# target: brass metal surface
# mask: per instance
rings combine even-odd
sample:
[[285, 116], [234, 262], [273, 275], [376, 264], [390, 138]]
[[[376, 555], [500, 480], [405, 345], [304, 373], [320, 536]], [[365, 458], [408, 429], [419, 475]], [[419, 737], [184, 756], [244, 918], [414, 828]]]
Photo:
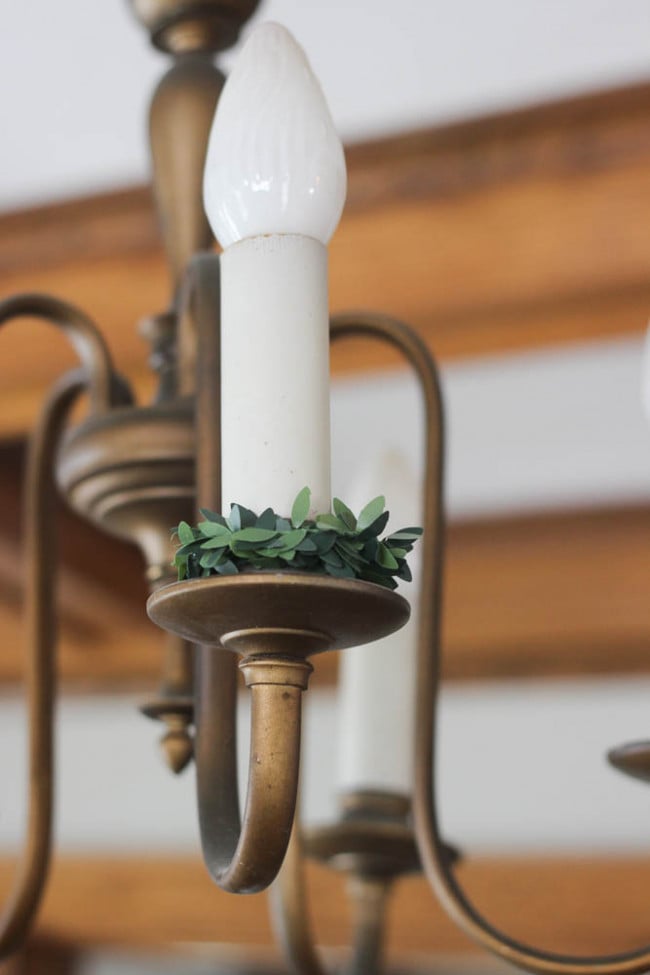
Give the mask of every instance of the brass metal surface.
[[183, 639], [168, 633], [165, 642], [165, 652], [162, 666], [161, 681], [157, 695], [149, 699], [140, 706], [140, 712], [151, 719], [164, 723], [165, 730], [160, 743], [163, 757], [170, 770], [177, 774], [184, 770], [191, 761], [193, 753], [193, 740], [191, 730], [194, 718], [193, 687], [193, 646]]
[[191, 519], [195, 495], [194, 477], [195, 453], [193, 407], [191, 401], [174, 401], [153, 406], [116, 409], [101, 417], [93, 417], [71, 431], [60, 450], [57, 473], [59, 487], [73, 508], [108, 533], [139, 545], [145, 557], [149, 582], [155, 583], [170, 576], [174, 548], [169, 529], [181, 519]]
[[202, 196], [203, 174], [208, 138], [218, 100], [225, 78], [206, 56], [186, 56], [175, 62], [161, 80], [152, 98], [149, 123], [153, 174], [153, 187], [161, 232], [170, 266], [173, 296], [175, 296], [191, 259], [198, 252], [211, 249], [213, 238], [203, 205]]
[[175, 54], [201, 51], [214, 52], [225, 49], [236, 43], [241, 27], [257, 8], [260, 0], [130, 0], [133, 11], [143, 25], [150, 32], [152, 43], [161, 50]]
[[[423, 870], [444, 909], [466, 934], [498, 957], [524, 970], [542, 975], [630, 975], [650, 970], [650, 945], [635, 951], [600, 957], [577, 957], [539, 950], [516, 940], [491, 925], [474, 906], [457, 881], [440, 833], [437, 809], [436, 751], [437, 707], [441, 665], [440, 639], [444, 544], [443, 469], [444, 455], [444, 415], [441, 391], [436, 367], [426, 345], [410, 330], [400, 331], [400, 341], [396, 342], [397, 332], [388, 335], [385, 318], [375, 317], [372, 322], [378, 334], [383, 334], [403, 351], [416, 372], [425, 405], [425, 501], [421, 585], [421, 611], [418, 635], [418, 661], [416, 695], [415, 770], [413, 805], [414, 826]], [[354, 330], [354, 318], [339, 319], [341, 332], [349, 334]]]
[[637, 741], [613, 748], [607, 754], [607, 758], [610, 764], [619, 771], [645, 782], [650, 782], [650, 741]]
[[26, 687], [29, 723], [28, 763], [29, 767], [26, 837], [11, 895], [0, 916], [0, 958], [4, 958], [19, 948], [25, 940], [41, 900], [48, 872], [51, 844], [54, 779], [54, 741], [55, 658], [57, 638], [55, 602], [56, 564], [56, 496], [53, 471], [59, 443], [69, 412], [79, 395], [86, 390], [90, 391], [91, 408], [98, 416], [129, 395], [127, 389], [114, 375], [109, 354], [93, 322], [75, 307], [48, 296], [24, 294], [0, 303], [0, 325], [22, 316], [38, 316], [64, 331], [83, 363], [81, 368], [62, 377], [44, 402], [38, 422], [30, 439], [24, 491], [25, 503], [26, 596], [24, 605], [26, 658]]
[[147, 605], [148, 614], [158, 625], [197, 643], [218, 644], [246, 655], [265, 654], [303, 657], [330, 649], [341, 649], [374, 641], [399, 629], [409, 619], [409, 603], [399, 594], [373, 583], [294, 572], [261, 572], [190, 580], [161, 587], [150, 596]]
[[[302, 833], [295, 824], [289, 851], [274, 891], [273, 915], [277, 932], [293, 970], [301, 975], [323, 975], [325, 970], [316, 950], [309, 919], [302, 860], [306, 853], [349, 872], [350, 891], [356, 912], [354, 948], [348, 970], [359, 975], [380, 971], [383, 942], [384, 916], [389, 888], [399, 875], [418, 869], [419, 857], [408, 818], [409, 799], [386, 793], [358, 792], [344, 797], [344, 815], [338, 823]], [[377, 339], [390, 344], [406, 358], [422, 381], [427, 427], [426, 451], [427, 487], [442, 479], [441, 424], [441, 404], [435, 367], [426, 348], [415, 332], [403, 323], [385, 316], [358, 313], [333, 317], [330, 328], [331, 342], [350, 337]], [[440, 534], [428, 519], [424, 531], [425, 561], [438, 551]], [[423, 584], [423, 599], [425, 603], [431, 598]], [[446, 861], [454, 854], [445, 846]]]

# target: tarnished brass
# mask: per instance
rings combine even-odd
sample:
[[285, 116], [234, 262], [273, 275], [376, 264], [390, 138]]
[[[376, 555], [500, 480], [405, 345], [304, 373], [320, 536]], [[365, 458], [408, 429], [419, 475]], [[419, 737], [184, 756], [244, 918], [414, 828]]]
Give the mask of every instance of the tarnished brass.
[[166, 728], [160, 743], [164, 759], [170, 770], [177, 774], [183, 771], [191, 760], [193, 753], [193, 743], [191, 729], [194, 717], [193, 688], [193, 645], [169, 632], [166, 636], [161, 685], [157, 695], [140, 706], [140, 712], [151, 719], [161, 721]]
[[416, 697], [415, 770], [413, 813], [415, 832], [423, 870], [444, 909], [465, 933], [498, 957], [524, 970], [542, 975], [632, 975], [650, 970], [650, 947], [610, 956], [582, 958], [542, 951], [510, 938], [487, 922], [467, 897], [457, 881], [439, 830], [435, 785], [435, 741], [437, 701], [440, 677], [440, 635], [444, 540], [443, 497], [444, 421], [441, 391], [436, 367], [426, 346], [414, 332], [381, 316], [364, 316], [362, 328], [356, 316], [342, 316], [337, 319], [337, 334], [375, 334], [386, 339], [405, 355], [417, 375], [425, 406], [425, 446], [426, 468], [424, 495], [425, 502], [421, 584], [421, 600]]
[[175, 54], [201, 51], [215, 52], [229, 48], [236, 43], [241, 28], [258, 6], [260, 0], [130, 0], [132, 8], [140, 21], [150, 32], [152, 43], [161, 50]]
[[401, 595], [373, 583], [293, 572], [262, 572], [220, 577], [216, 576], [176, 583], [158, 588], [148, 599], [147, 610], [152, 620], [160, 626], [196, 643], [217, 644], [246, 656], [268, 655], [301, 658], [333, 648], [340, 649], [380, 639], [404, 625], [409, 617], [409, 604]]
[[55, 604], [56, 560], [55, 501], [53, 471], [59, 440], [71, 407], [82, 392], [90, 391], [92, 410], [99, 414], [110, 409], [114, 402], [127, 395], [126, 389], [114, 376], [109, 354], [94, 324], [78, 309], [56, 299], [40, 295], [22, 295], [0, 303], [0, 325], [20, 316], [38, 316], [57, 326], [72, 342], [83, 364], [81, 369], [67, 374], [55, 385], [43, 406], [39, 420], [29, 443], [27, 472], [25, 483], [25, 562], [26, 576], [24, 614], [26, 629], [26, 687], [29, 721], [29, 785], [26, 838], [10, 897], [0, 916], [0, 959], [4, 959], [23, 944], [38, 908], [46, 881], [50, 857], [54, 779], [54, 725], [55, 659], [57, 636]]
[[650, 782], [650, 741], [640, 741], [619, 746], [610, 750], [607, 755], [608, 760], [614, 768], [630, 776], [646, 782]]
[[[223, 790], [220, 778], [205, 785], [201, 757], [204, 752], [197, 752], [200, 817], [204, 854], [211, 875], [223, 889], [246, 894], [262, 890], [275, 878], [285, 854], [293, 820], [298, 780], [300, 745], [300, 701], [311, 667], [304, 659], [311, 654], [373, 640], [390, 633], [408, 620], [408, 603], [398, 594], [369, 583], [294, 573], [267, 573], [192, 580], [163, 587], [151, 594], [146, 608], [155, 623], [203, 645], [216, 644], [238, 652], [243, 658], [240, 666], [251, 689], [251, 744], [247, 801], [241, 830], [236, 809], [227, 830], [222, 816]], [[205, 696], [211, 684], [202, 665], [198, 690], [200, 702], [197, 719], [202, 741], [217, 741], [217, 734], [207, 735], [215, 705]]]
[[176, 401], [153, 406], [116, 409], [101, 417], [93, 417], [70, 432], [60, 452], [57, 473], [59, 487], [74, 509], [108, 533], [139, 545], [146, 559], [148, 580], [153, 584], [169, 576], [174, 551], [169, 528], [183, 518], [191, 518], [195, 495], [195, 451], [193, 406], [190, 400]]
[[175, 62], [161, 80], [153, 96], [150, 111], [150, 138], [153, 172], [153, 185], [162, 236], [170, 265], [173, 295], [177, 294], [181, 281], [190, 261], [197, 252], [209, 250], [214, 242], [202, 203], [202, 183], [208, 137], [218, 100], [225, 78], [206, 56], [187, 56]]

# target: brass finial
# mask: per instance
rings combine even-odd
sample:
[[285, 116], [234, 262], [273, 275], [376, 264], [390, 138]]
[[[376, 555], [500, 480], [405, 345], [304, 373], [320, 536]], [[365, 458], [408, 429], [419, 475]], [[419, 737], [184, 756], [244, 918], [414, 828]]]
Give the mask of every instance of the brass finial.
[[165, 763], [174, 774], [180, 774], [189, 764], [193, 755], [193, 740], [189, 730], [189, 724], [186, 717], [182, 715], [169, 714], [164, 716], [162, 720], [168, 729], [159, 742]]

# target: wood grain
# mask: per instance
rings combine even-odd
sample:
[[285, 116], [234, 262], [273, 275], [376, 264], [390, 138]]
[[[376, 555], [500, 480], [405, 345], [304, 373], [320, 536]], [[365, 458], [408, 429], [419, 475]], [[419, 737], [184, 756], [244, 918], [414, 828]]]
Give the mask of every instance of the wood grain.
[[[245, 945], [252, 950], [273, 945], [266, 895], [232, 897], [213, 886], [198, 858], [162, 856], [158, 857], [90, 856], [60, 856], [55, 862], [36, 931], [76, 945], [160, 946], [172, 942], [222, 942]], [[648, 923], [640, 907], [650, 886], [650, 860], [645, 856], [587, 858], [538, 858], [472, 859], [459, 869], [459, 877], [480, 910], [511, 935], [560, 952], [593, 953], [609, 952], [640, 946], [648, 940]], [[441, 954], [472, 953], [479, 951], [444, 915], [423, 878], [412, 878], [397, 884], [390, 909], [388, 935], [391, 957], [396, 958]], [[350, 943], [348, 908], [341, 876], [320, 867], [310, 866], [308, 880], [317, 936], [322, 945], [341, 946]], [[0, 872], [0, 894], [6, 894], [10, 865], [5, 859]]]
[[[571, 677], [586, 674], [650, 673], [650, 603], [647, 596], [650, 573], [650, 506], [641, 505], [477, 520], [449, 525], [443, 620], [444, 675], [451, 680], [552, 677]], [[61, 506], [60, 512], [63, 570], [61, 593], [62, 619], [60, 666], [67, 689], [152, 689], [158, 680], [163, 635], [146, 618], [144, 608], [147, 591], [137, 550], [103, 535]], [[21, 651], [19, 549], [19, 482], [22, 450], [16, 446], [0, 450], [0, 603], [0, 684], [16, 684], [22, 672]], [[330, 684], [336, 679], [337, 653], [315, 657], [314, 686]]]
[[[650, 205], [650, 88], [647, 84], [350, 147], [348, 152], [350, 193], [346, 214], [331, 246], [331, 291], [333, 308], [375, 308], [412, 321], [442, 359], [641, 332], [650, 309], [650, 222], [642, 218]], [[0, 296], [23, 290], [47, 290], [76, 302], [96, 318], [106, 334], [122, 371], [132, 378], [142, 396], [149, 396], [153, 385], [145, 365], [146, 349], [135, 330], [136, 322], [168, 305], [169, 287], [148, 190], [136, 189], [0, 216]], [[0, 437], [21, 434], [29, 426], [44, 383], [73, 361], [63, 342], [33, 322], [7, 329], [0, 361]], [[334, 354], [335, 370], [377, 369], [391, 365], [390, 355], [379, 347], [345, 343]]]

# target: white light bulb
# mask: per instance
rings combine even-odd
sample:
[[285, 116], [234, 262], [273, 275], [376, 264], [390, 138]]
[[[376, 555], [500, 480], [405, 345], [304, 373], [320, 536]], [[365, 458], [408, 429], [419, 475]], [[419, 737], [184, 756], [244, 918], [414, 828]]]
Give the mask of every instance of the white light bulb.
[[339, 221], [346, 195], [346, 172], [343, 150], [321, 88], [301, 47], [283, 26], [265, 22], [251, 33], [221, 94], [209, 140], [204, 179], [204, 203], [213, 232], [224, 249], [241, 239], [272, 234], [294, 234], [312, 237], [326, 246]]

